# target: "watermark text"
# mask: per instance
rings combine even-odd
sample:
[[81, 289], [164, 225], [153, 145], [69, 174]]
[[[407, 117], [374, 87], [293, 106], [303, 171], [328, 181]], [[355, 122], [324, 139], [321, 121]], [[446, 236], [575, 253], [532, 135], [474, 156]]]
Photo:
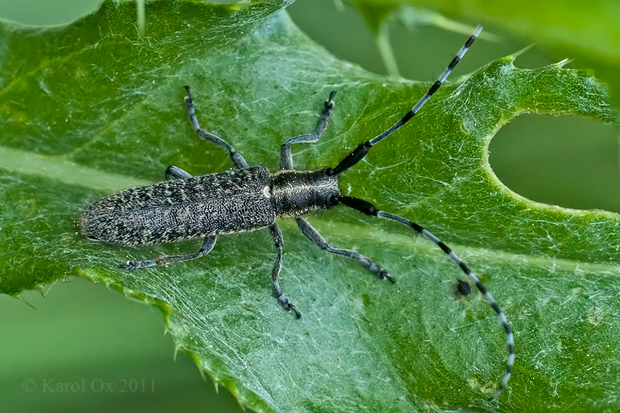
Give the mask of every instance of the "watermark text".
[[38, 380], [29, 379], [23, 380], [22, 387], [25, 392], [62, 393], [85, 393], [89, 392], [98, 393], [155, 393], [155, 379], [121, 379], [113, 381], [98, 379], [88, 379], [82, 378], [79, 380], [69, 382], [43, 378]]

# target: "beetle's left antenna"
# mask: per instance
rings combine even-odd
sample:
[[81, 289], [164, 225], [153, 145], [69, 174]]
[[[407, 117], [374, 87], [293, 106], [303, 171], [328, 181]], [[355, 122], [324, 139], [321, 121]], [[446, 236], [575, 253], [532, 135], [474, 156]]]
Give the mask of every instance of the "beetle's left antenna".
[[348, 169], [364, 158], [370, 149], [372, 147], [391, 135], [399, 129], [417, 113], [430, 98], [439, 88], [462, 58], [477, 38], [482, 30], [482, 26], [478, 25], [472, 34], [438, 79], [427, 92], [414, 106], [405, 116], [388, 129], [379, 135], [362, 144], [357, 147], [333, 169], [328, 170], [330, 175], [336, 175], [341, 173]]

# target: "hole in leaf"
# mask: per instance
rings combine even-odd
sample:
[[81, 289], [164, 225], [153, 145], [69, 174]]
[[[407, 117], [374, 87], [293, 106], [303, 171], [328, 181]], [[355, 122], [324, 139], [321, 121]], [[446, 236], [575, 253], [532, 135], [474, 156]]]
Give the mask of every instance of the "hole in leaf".
[[587, 209], [603, 209], [620, 213], [620, 173], [618, 136], [613, 126], [585, 118], [566, 116], [559, 117], [535, 115], [522, 115], [501, 129], [491, 141], [489, 162], [498, 178], [513, 191], [531, 200], [572, 208]]

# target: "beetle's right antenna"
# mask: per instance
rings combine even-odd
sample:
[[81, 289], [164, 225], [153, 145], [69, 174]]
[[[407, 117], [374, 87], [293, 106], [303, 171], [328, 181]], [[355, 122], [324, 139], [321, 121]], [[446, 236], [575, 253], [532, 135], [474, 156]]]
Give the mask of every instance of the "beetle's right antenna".
[[438, 79], [425, 94], [405, 116], [388, 129], [379, 135], [362, 144], [357, 147], [333, 169], [327, 171], [331, 175], [336, 175], [341, 173], [348, 169], [363, 159], [372, 147], [391, 135], [399, 129], [417, 113], [430, 98], [439, 88], [462, 58], [479, 35], [482, 30], [482, 26], [478, 25], [472, 34]]
[[493, 297], [486, 288], [460, 257], [453, 252], [451, 248], [428, 231], [418, 224], [403, 217], [380, 210], [370, 203], [364, 200], [346, 196], [339, 196], [338, 201], [347, 206], [368, 215], [393, 221], [408, 226], [437, 245], [465, 274], [476, 286], [496, 313], [506, 333], [506, 338], [508, 350], [508, 359], [505, 373], [498, 389], [487, 401], [491, 401], [496, 399], [507, 385], [511, 377], [515, 359], [515, 346], [513, 334], [505, 315]]

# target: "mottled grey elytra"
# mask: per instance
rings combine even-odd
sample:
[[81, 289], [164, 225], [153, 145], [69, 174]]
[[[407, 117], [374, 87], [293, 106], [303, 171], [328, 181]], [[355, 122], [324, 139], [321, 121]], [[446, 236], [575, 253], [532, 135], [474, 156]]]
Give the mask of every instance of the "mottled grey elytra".
[[508, 351], [507, 368], [499, 388], [488, 400], [495, 399], [506, 386], [510, 378], [515, 357], [513, 336], [505, 316], [491, 295], [461, 259], [445, 244], [419, 225], [405, 218], [379, 210], [367, 201], [342, 195], [338, 185], [338, 175], [362, 160], [373, 146], [390, 136], [414, 116], [442, 84], [482, 31], [479, 25], [439, 78], [407, 114], [384, 132], [358, 146], [335, 167], [312, 171], [294, 171], [290, 144], [317, 142], [325, 129], [334, 106], [335, 92], [331, 92], [320, 116], [316, 130], [312, 133], [298, 136], [286, 141], [281, 148], [280, 171], [272, 174], [264, 166], [250, 167], [242, 156], [223, 139], [201, 128], [196, 117], [191, 90], [186, 85], [187, 95], [185, 100], [190, 122], [198, 137], [228, 150], [235, 169], [230, 171], [195, 177], [175, 166], [168, 167], [165, 173], [166, 181], [121, 191], [95, 202], [83, 215], [79, 224], [81, 233], [91, 239], [119, 245], [145, 245], [199, 238], [204, 239], [200, 250], [194, 254], [161, 257], [153, 260], [131, 261], [121, 264], [122, 268], [129, 270], [186, 261], [207, 255], [214, 246], [218, 235], [268, 228], [278, 251], [272, 273], [272, 285], [276, 297], [284, 309], [292, 311], [300, 318], [300, 313], [282, 291], [278, 281], [281, 269], [283, 244], [281, 231], [275, 220], [282, 217], [293, 217], [302, 233], [320, 248], [331, 253], [357, 260], [379, 278], [395, 282], [386, 270], [356, 251], [332, 247], [302, 216], [315, 212], [327, 210], [342, 204], [365, 214], [407, 225], [434, 243], [451, 258], [478, 288], [495, 311], [507, 335]]

